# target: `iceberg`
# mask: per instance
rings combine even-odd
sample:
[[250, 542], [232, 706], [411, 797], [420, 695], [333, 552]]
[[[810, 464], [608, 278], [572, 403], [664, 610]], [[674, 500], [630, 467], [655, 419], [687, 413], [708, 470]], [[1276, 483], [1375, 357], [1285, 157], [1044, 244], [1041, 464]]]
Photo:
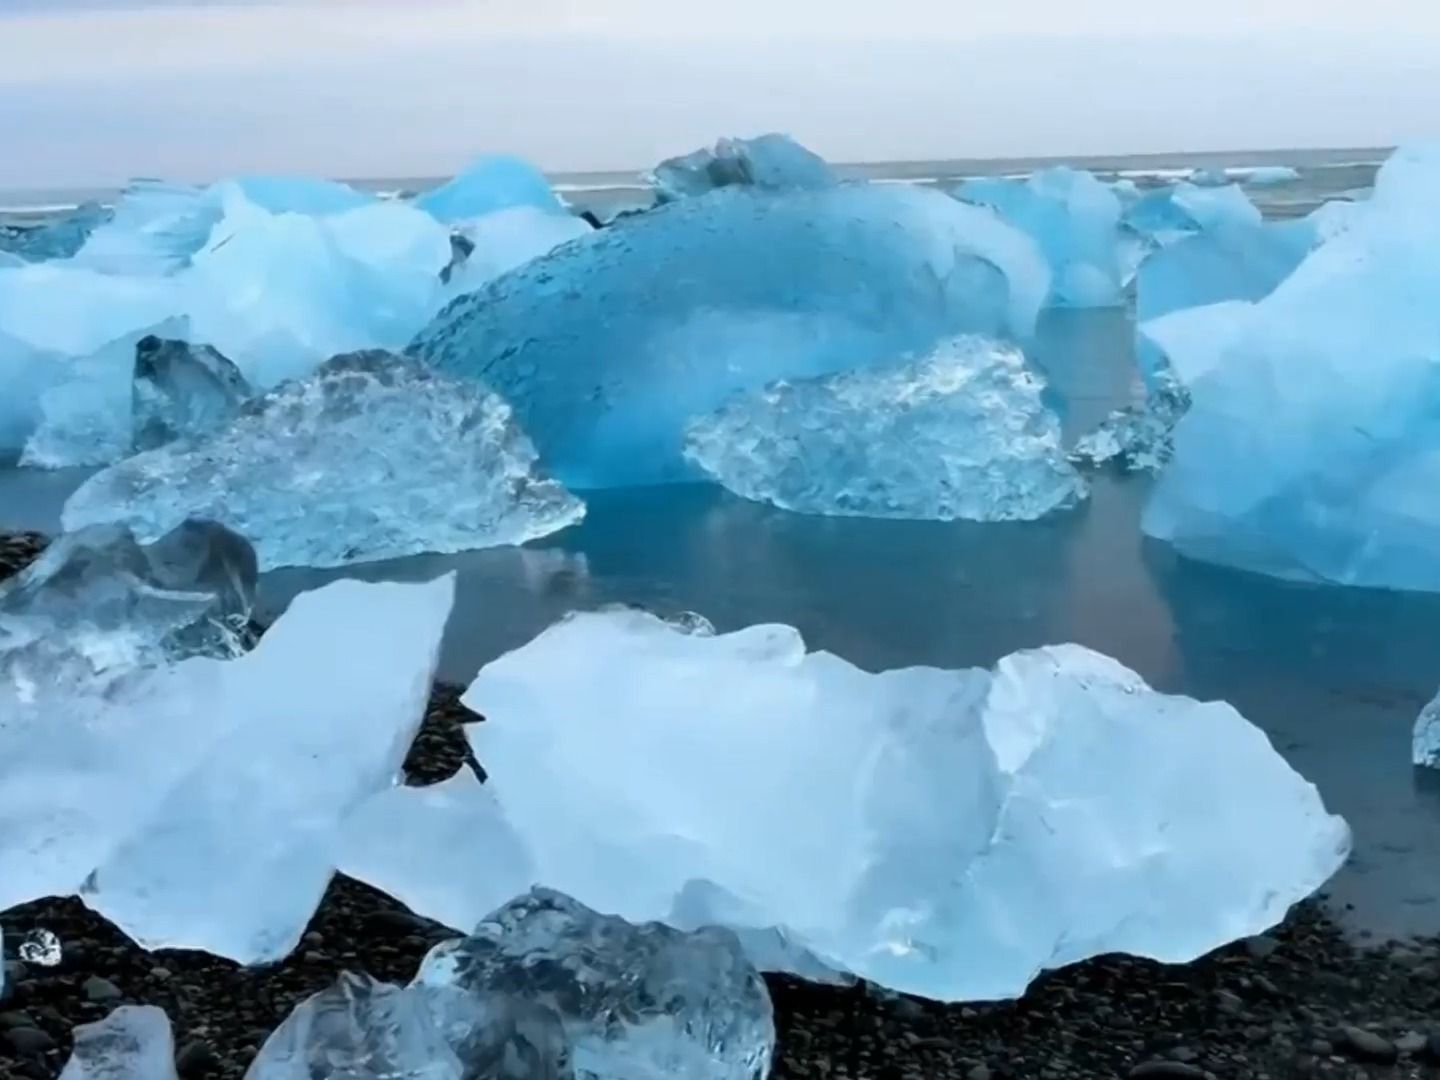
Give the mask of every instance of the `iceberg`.
[[395, 786], [368, 799], [347, 818], [339, 843], [337, 866], [341, 872], [385, 892], [419, 914], [457, 930], [468, 931], [492, 911], [529, 888], [535, 881], [527, 852], [507, 822], [493, 796], [469, 768], [463, 768], [451, 778], [431, 786]]
[[1189, 182], [1196, 187], [1207, 188], [1220, 188], [1228, 184], [1230, 180], [1227, 170], [1218, 168], [1199, 167], [1192, 170], [1189, 176]]
[[[118, 814], [123, 832], [107, 824], [108, 847], [79, 891], [80, 898], [145, 948], [197, 948], [247, 965], [281, 960], [297, 945], [332, 876], [342, 823], [365, 800], [394, 784], [423, 715], [454, 588], [453, 574], [420, 585], [372, 584], [343, 580], [298, 597], [250, 653], [230, 662], [191, 660], [142, 681], [119, 701], [116, 711], [143, 707], [146, 716], [106, 715], [104, 738], [117, 739], [137, 722], [149, 725], [141, 743], [170, 736], [168, 765], [133, 768], [133, 758], [154, 755], [150, 745], [120, 751], [104, 768], [124, 775], [106, 778], [118, 791], [104, 813], [143, 804], [143, 815]], [[173, 732], [173, 714], [183, 710], [192, 720], [202, 708], [208, 723], [185, 736]], [[83, 755], [85, 742], [55, 755]]]
[[563, 205], [542, 172], [524, 159], [506, 155], [487, 155], [479, 158], [467, 169], [447, 182], [415, 198], [413, 206], [444, 225], [456, 224], [515, 207], [529, 207], [557, 214], [565, 213]]
[[188, 265], [191, 257], [204, 246], [223, 211], [216, 190], [153, 180], [142, 180], [131, 183], [122, 193], [110, 219], [91, 232], [74, 256], [73, 265], [109, 275], [162, 276], [173, 274]]
[[960, 332], [1028, 337], [1049, 284], [1045, 265], [1031, 241], [984, 210], [959, 203], [937, 192], [890, 185], [842, 186], [822, 191], [775, 194], [734, 187], [660, 207], [616, 229], [603, 229], [541, 257], [452, 303], [413, 341], [411, 352], [449, 374], [480, 379], [510, 402], [548, 469], [573, 488], [682, 480], [694, 476], [682, 457], [683, 431], [690, 418], [714, 411], [730, 396], [781, 379], [806, 378], [883, 364]]
[[1315, 249], [1278, 288], [1225, 325], [1214, 309], [1200, 309], [1199, 327], [1210, 347], [1174, 342], [1169, 352], [1195, 351], [1209, 367], [1202, 379], [1188, 380], [1193, 405], [1175, 431], [1175, 454], [1146, 508], [1141, 526], [1149, 535], [1168, 541], [1186, 556], [1285, 578], [1358, 586], [1440, 591], [1440, 516], [1428, 494], [1440, 480], [1440, 381], [1440, 309], [1427, 299], [1440, 283], [1433, 254], [1440, 239], [1440, 201], [1436, 197], [1440, 152], [1399, 151], [1381, 170], [1367, 211]]
[[98, 525], [61, 535], [24, 569], [0, 585], [0, 702], [8, 689], [29, 701], [80, 673], [90, 679], [195, 656], [231, 657], [243, 651], [257, 579], [254, 553], [244, 539], [209, 521], [186, 521], [148, 545], [141, 545], [123, 525]]
[[1039, 171], [1024, 181], [1005, 178], [978, 178], [967, 181], [955, 192], [957, 199], [990, 208], [1011, 224], [1032, 237], [1050, 264], [1051, 282], [1048, 303], [1053, 306], [1086, 308], [1122, 305], [1125, 278], [1119, 261], [1121, 202], [1113, 190], [1086, 171], [1057, 167]]
[[137, 452], [153, 449], [182, 437], [200, 436], [226, 424], [253, 393], [253, 388], [230, 360], [211, 347], [148, 335], [137, 342], [132, 397], [133, 432], [132, 447]]
[[1412, 746], [1413, 751], [1412, 758], [1415, 765], [1440, 769], [1440, 693], [1425, 706], [1418, 716], [1414, 726]]
[[1297, 268], [1316, 243], [1315, 232], [1302, 221], [1271, 224], [1239, 225], [1223, 223], [1153, 252], [1141, 263], [1136, 281], [1136, 319], [1143, 322], [1183, 309], [1234, 300], [1257, 301], [1268, 295]]
[[332, 358], [311, 378], [290, 382], [247, 404], [233, 423], [211, 436], [180, 440], [129, 458], [91, 477], [66, 503], [61, 519], [67, 530], [101, 522], [124, 522], [144, 538], [161, 534], [183, 518], [201, 516], [225, 523], [253, 541], [263, 569], [292, 565], [331, 566], [425, 552], [450, 552], [524, 542], [565, 527], [583, 518], [584, 505], [559, 485], [535, 472], [535, 450], [513, 420], [508, 405], [477, 383], [447, 379], [414, 360], [379, 351]]
[[1224, 225], [1258, 227], [1262, 222], [1262, 216], [1238, 185], [1205, 188], [1182, 182], [1148, 192], [1124, 211], [1121, 221], [1129, 230], [1158, 247], [1193, 234]]
[[110, 219], [112, 211], [96, 202], [87, 202], [55, 219], [37, 225], [0, 225], [0, 259], [9, 254], [19, 263], [30, 263], [71, 258], [87, 242], [87, 238]]
[[640, 611], [576, 614], [483, 668], [462, 702], [487, 718], [468, 733], [504, 815], [532, 854], [538, 882], [635, 923], [667, 917], [692, 882], [737, 899], [727, 910], [746, 913], [746, 929], [774, 928], [830, 965], [902, 992], [943, 1000], [1015, 998], [1042, 971], [1112, 951], [1179, 963], [1271, 926], [1340, 867], [1348, 851], [1349, 832], [1255, 728], [1230, 706], [1157, 693], [1117, 662], [1074, 644], [1011, 654], [990, 671], [920, 668], [868, 673], [827, 652], [808, 653], [797, 630], [771, 624], [713, 636], [693, 634]]
[[169, 1019], [164, 1010], [153, 1006], [127, 1006], [115, 1009], [101, 1021], [75, 1027], [73, 1051], [58, 1080], [177, 1080], [173, 1036]]
[[1275, 186], [1290, 183], [1300, 179], [1300, 173], [1295, 168], [1288, 166], [1257, 166], [1231, 171], [1238, 174], [1243, 183], [1252, 186]]
[[1044, 381], [1028, 368], [1021, 350], [986, 338], [964, 337], [947, 340], [922, 359], [900, 367], [777, 383], [759, 392], [739, 396], [687, 427], [685, 455], [707, 474], [739, 496], [803, 513], [940, 520], [1031, 520], [1082, 501], [1087, 489], [1061, 449], [1059, 420], [1040, 400]]
[[758, 972], [743, 956], [733, 933], [713, 926], [689, 934], [654, 922], [635, 926], [618, 917], [602, 915], [551, 889], [535, 889], [491, 913], [467, 938], [439, 944], [424, 959], [414, 985], [430, 990], [498, 993], [551, 1008], [562, 1020], [577, 1076], [631, 1080], [763, 1080], [768, 1076], [776, 1042], [770, 994]]
[[661, 162], [649, 175], [648, 180], [661, 203], [702, 195], [721, 187], [744, 186], [773, 191], [825, 189], [840, 182], [823, 159], [785, 134], [771, 133], [748, 139], [721, 138], [712, 149], [703, 149]]

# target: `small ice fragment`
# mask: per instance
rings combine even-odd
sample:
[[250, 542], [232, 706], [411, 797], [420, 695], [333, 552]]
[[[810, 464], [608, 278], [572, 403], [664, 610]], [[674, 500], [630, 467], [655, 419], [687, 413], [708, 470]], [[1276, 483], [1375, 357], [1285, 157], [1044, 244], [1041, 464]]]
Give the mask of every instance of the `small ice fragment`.
[[136, 344], [133, 389], [133, 449], [138, 453], [184, 437], [204, 435], [228, 422], [254, 390], [235, 365], [212, 347], [147, 335]]
[[701, 195], [722, 187], [743, 186], [773, 191], [819, 189], [833, 186], [839, 181], [824, 160], [788, 136], [772, 133], [748, 139], [721, 138], [712, 149], [702, 149], [661, 162], [648, 178], [662, 203]]
[[171, 1025], [165, 1010], [152, 1006], [127, 1006], [117, 1008], [101, 1021], [76, 1027], [74, 1033], [74, 1049], [58, 1080], [176, 1080], [175, 1053]]
[[1415, 765], [1440, 769], [1440, 693], [1423, 708], [1416, 720], [1413, 733], [1413, 761]]
[[1112, 463], [1122, 472], [1158, 472], [1169, 461], [1173, 451], [1173, 429], [1189, 406], [1189, 394], [1172, 374], [1162, 373], [1156, 386], [1148, 390], [1144, 402], [1115, 410], [1093, 431], [1079, 439], [1070, 454], [1070, 460], [1081, 467], [1092, 469]]
[[48, 968], [58, 966], [62, 961], [64, 955], [59, 937], [48, 929], [38, 928], [27, 934], [21, 941], [17, 950], [18, 958], [27, 963]]
[[1295, 168], [1288, 166], [1258, 166], [1237, 170], [1243, 183], [1253, 186], [1274, 186], [1294, 182], [1300, 178], [1300, 173]]
[[768, 1074], [776, 1040], [772, 1009], [766, 986], [730, 931], [713, 927], [688, 934], [654, 922], [635, 926], [618, 917], [601, 915], [555, 890], [537, 888], [493, 912], [469, 937], [435, 946], [422, 963], [415, 986], [498, 993], [551, 1008], [559, 1015], [572, 1046], [574, 1066], [580, 1076], [634, 1080], [763, 1080]]

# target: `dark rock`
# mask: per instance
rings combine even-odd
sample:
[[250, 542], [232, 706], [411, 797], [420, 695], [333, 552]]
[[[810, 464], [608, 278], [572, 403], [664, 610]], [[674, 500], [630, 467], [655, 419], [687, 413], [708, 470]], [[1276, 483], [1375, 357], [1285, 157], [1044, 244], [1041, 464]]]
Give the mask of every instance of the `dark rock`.
[[1384, 1063], [1394, 1062], [1398, 1056], [1397, 1048], [1392, 1042], [1377, 1034], [1352, 1025], [1345, 1025], [1339, 1032], [1341, 1046], [1354, 1056], [1364, 1059]]
[[17, 1027], [4, 1032], [3, 1039], [21, 1056], [37, 1056], [55, 1048], [56, 1042], [51, 1036], [39, 1028], [31, 1027]]
[[1242, 943], [1246, 951], [1253, 959], [1262, 960], [1268, 958], [1276, 952], [1280, 944], [1274, 939], [1265, 935], [1259, 935], [1247, 939]]
[[1395, 1047], [1400, 1055], [1417, 1055], [1425, 1050], [1428, 1042], [1426, 1036], [1418, 1032], [1411, 1031], [1406, 1033], [1395, 1040]]
[[1129, 1073], [1130, 1080], [1204, 1080], [1205, 1074], [1203, 1070], [1191, 1064], [1172, 1060], [1155, 1060], [1140, 1064], [1131, 1069]]
[[176, 1068], [181, 1077], [189, 1078], [202, 1076], [216, 1069], [220, 1063], [218, 1056], [209, 1044], [203, 1040], [196, 1039], [188, 1042], [181, 1048], [176, 1057]]
[[99, 976], [92, 976], [85, 980], [82, 988], [87, 1000], [98, 1003], [109, 1003], [122, 999], [125, 995], [112, 981]]
[[35, 1027], [35, 1022], [29, 1013], [22, 1011], [0, 1012], [0, 1031], [23, 1027]]
[[1427, 1042], [1426, 1051], [1429, 1057], [1436, 1062], [1440, 1064], [1440, 1028], [1430, 1033]]

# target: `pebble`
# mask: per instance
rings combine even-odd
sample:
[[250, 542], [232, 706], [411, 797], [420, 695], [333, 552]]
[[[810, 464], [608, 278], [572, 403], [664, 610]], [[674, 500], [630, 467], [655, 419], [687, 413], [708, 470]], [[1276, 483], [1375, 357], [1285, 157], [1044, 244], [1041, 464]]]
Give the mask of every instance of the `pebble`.
[[124, 997], [124, 993], [111, 981], [99, 976], [92, 976], [84, 981], [83, 990], [88, 1000], [99, 1003], [106, 1003], [116, 1001]]
[[28, 1012], [21, 1011], [0, 1013], [0, 1031], [23, 1027], [35, 1027], [35, 1022]]
[[1427, 1040], [1426, 1036], [1418, 1032], [1411, 1031], [1406, 1033], [1395, 1040], [1395, 1049], [1402, 1055], [1414, 1055], [1426, 1050]]
[[1129, 1071], [1130, 1080], [1204, 1080], [1205, 1074], [1203, 1070], [1191, 1064], [1172, 1060], [1154, 1060], [1137, 1065]]
[[4, 1039], [17, 1053], [28, 1056], [42, 1054], [56, 1047], [55, 1040], [43, 1030], [32, 1027], [17, 1027], [4, 1032]]
[[1429, 1035], [1427, 1043], [1427, 1051], [1430, 1057], [1440, 1063], [1440, 1028]]
[[1398, 1053], [1395, 1044], [1377, 1034], [1352, 1025], [1346, 1025], [1340, 1029], [1341, 1044], [1355, 1055], [1370, 1060], [1387, 1063], [1396, 1060]]
[[214, 1050], [203, 1040], [196, 1039], [188, 1042], [181, 1048], [176, 1058], [176, 1070], [183, 1077], [188, 1077], [202, 1075], [214, 1069], [219, 1063], [219, 1059]]
[[1244, 947], [1247, 953], [1254, 959], [1261, 960], [1268, 958], [1279, 948], [1279, 943], [1272, 938], [1264, 935], [1260, 935], [1244, 940]]
[[167, 981], [173, 977], [173, 973], [169, 969], [162, 966], [155, 966], [150, 971], [150, 976], [157, 981]]
[[966, 1075], [966, 1080], [991, 1080], [992, 1072], [990, 1068], [984, 1064], [980, 1064], [970, 1069]]
[[1244, 1001], [1237, 995], [1224, 989], [1215, 991], [1215, 996], [1218, 1008], [1222, 1011], [1237, 1016], [1245, 1011]]

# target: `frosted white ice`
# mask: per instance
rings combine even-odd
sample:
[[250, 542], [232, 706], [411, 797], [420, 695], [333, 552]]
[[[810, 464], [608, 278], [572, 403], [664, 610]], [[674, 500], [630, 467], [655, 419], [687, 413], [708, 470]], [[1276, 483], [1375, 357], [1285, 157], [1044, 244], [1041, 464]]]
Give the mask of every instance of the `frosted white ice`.
[[170, 1021], [164, 1010], [154, 1006], [127, 1006], [117, 1008], [101, 1021], [77, 1026], [74, 1031], [74, 1049], [58, 1080], [177, 1080], [174, 1045]]

